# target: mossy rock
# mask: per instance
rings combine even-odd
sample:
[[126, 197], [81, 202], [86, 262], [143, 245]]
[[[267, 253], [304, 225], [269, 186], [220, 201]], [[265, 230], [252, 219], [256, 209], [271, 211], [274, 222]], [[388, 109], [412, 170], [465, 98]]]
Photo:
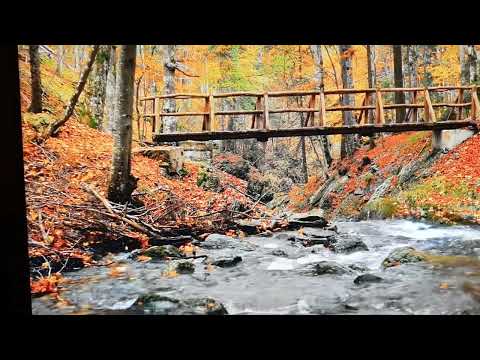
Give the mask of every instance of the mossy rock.
[[24, 113], [23, 116], [23, 120], [27, 123], [31, 125], [37, 132], [42, 132], [47, 129], [50, 125], [52, 123], [56, 120], [54, 116], [54, 115], [51, 114], [47, 112], [43, 112], [41, 113], [36, 113], [38, 114], [30, 113]]
[[219, 177], [214, 174], [213, 173], [213, 172], [208, 169], [203, 169], [198, 173], [197, 182], [197, 186], [202, 187], [203, 189], [211, 191], [218, 192], [222, 191], [222, 188]]
[[412, 247], [403, 247], [394, 249], [383, 261], [381, 265], [385, 268], [396, 266], [402, 264], [419, 262], [427, 260], [427, 254], [418, 251]]
[[176, 271], [181, 274], [186, 274], [193, 273], [195, 270], [195, 265], [192, 263], [188, 261], [182, 261], [184, 262], [179, 262], [176, 267]]
[[362, 209], [361, 214], [362, 217], [377, 218], [384, 219], [393, 217], [396, 211], [398, 206], [397, 202], [389, 198], [379, 198], [367, 203], [365, 207]]
[[163, 245], [159, 246], [153, 246], [147, 249], [142, 252], [142, 255], [148, 256], [152, 258], [158, 258], [163, 259], [167, 257], [182, 257], [182, 254], [179, 249], [172, 245]]

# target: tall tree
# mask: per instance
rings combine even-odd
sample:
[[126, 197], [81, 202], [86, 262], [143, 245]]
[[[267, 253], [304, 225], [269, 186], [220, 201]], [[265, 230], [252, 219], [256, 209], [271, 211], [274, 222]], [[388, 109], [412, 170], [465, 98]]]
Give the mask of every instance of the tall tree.
[[472, 84], [477, 82], [478, 80], [477, 63], [477, 53], [475, 47], [475, 45], [467, 45], [466, 48], [466, 52], [468, 68], [469, 78], [469, 83]]
[[133, 191], [136, 187], [137, 179], [131, 175], [131, 154], [132, 132], [133, 97], [134, 89], [134, 82], [136, 59], [136, 45], [120, 45], [117, 79], [116, 102], [113, 131], [113, 150], [112, 165], [108, 190], [108, 199], [118, 203], [124, 203], [129, 200]]
[[[315, 73], [314, 71], [315, 86], [317, 90], [324, 91], [324, 73], [323, 58], [322, 54], [321, 45], [311, 45], [310, 48], [314, 61]], [[319, 138], [322, 145], [322, 150], [324, 161], [327, 167], [331, 165], [332, 159], [329, 144], [327, 136], [320, 136]]]
[[108, 71], [106, 83], [105, 105], [104, 118], [103, 123], [102, 121], [103, 130], [108, 133], [112, 133], [114, 115], [115, 107], [116, 79], [116, 46], [112, 45], [110, 48]]
[[[402, 45], [393, 45], [393, 52], [394, 74], [394, 83], [395, 87], [400, 88], [404, 88], [403, 72], [402, 49]], [[396, 118], [396, 123], [400, 123], [404, 122], [406, 115], [405, 108], [400, 108], [395, 110]], [[396, 91], [395, 94], [395, 100], [396, 104], [405, 104], [405, 96], [404, 91], [400, 92]]]
[[101, 45], [98, 52], [92, 72], [93, 73], [89, 81], [89, 95], [90, 93], [89, 104], [90, 112], [93, 119], [93, 123], [96, 128], [103, 128], [105, 104], [106, 99], [107, 81], [110, 63], [109, 58], [111, 54], [111, 45]]
[[417, 87], [418, 85], [418, 71], [417, 67], [418, 61], [418, 46], [416, 45], [410, 45], [408, 46], [407, 47], [407, 57], [408, 79], [408, 86], [411, 87]]
[[58, 48], [57, 60], [57, 64], [56, 71], [57, 75], [61, 75], [63, 71], [64, 61], [65, 50], [64, 45], [59, 45]]
[[[375, 45], [367, 45], [366, 49], [367, 51], [367, 66], [368, 88], [376, 88], [377, 86], [376, 61], [376, 50]], [[373, 124], [375, 120], [374, 110], [368, 111], [368, 123]], [[375, 146], [375, 135], [369, 136], [369, 143], [371, 149]], [[370, 101], [375, 101], [375, 94], [373, 93]]]
[[29, 109], [30, 112], [34, 113], [38, 113], [42, 112], [42, 88], [40, 70], [39, 45], [30, 45], [29, 48], [30, 63], [31, 81], [31, 103]]
[[[163, 51], [164, 49], [164, 94], [171, 94], [175, 93], [175, 78], [176, 60], [175, 55], [176, 45], [165, 45]], [[163, 116], [162, 133], [171, 133], [176, 131], [176, 118], [172, 116]], [[174, 98], [168, 98], [164, 100], [163, 112], [172, 113], [176, 111], [176, 102]]]
[[[342, 87], [348, 89], [353, 89], [352, 59], [353, 50], [351, 45], [339, 45], [341, 67]], [[352, 155], [356, 147], [356, 136], [351, 134], [347, 135], [342, 135], [341, 146], [341, 159]], [[343, 125], [355, 125], [355, 120], [351, 111], [342, 111]], [[350, 106], [354, 105], [354, 99], [352, 94], [343, 94], [341, 100], [342, 106]]]

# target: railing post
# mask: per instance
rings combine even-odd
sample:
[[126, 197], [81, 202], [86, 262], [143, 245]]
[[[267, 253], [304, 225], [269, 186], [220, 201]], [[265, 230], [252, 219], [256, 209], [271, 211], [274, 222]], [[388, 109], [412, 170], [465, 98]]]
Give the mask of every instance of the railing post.
[[475, 85], [473, 86], [472, 87], [472, 94], [471, 99], [472, 97], [471, 110], [471, 119], [474, 121], [478, 121], [480, 118], [480, 103], [477, 92], [477, 86]]
[[161, 116], [157, 115], [160, 113], [160, 109], [159, 104], [160, 103], [159, 98], [155, 97], [153, 100], [153, 108], [154, 118], [152, 124], [152, 134], [158, 134], [160, 133], [161, 125]]
[[425, 94], [424, 107], [426, 122], [436, 122], [436, 117], [431, 101], [428, 88], [426, 86], [424, 92]]
[[[308, 113], [307, 114], [307, 120], [305, 124], [308, 128], [310, 121], [310, 126], [314, 126], [315, 124], [315, 114], [314, 112], [310, 112]], [[312, 94], [308, 106], [310, 109], [314, 109], [315, 107], [315, 103], [316, 95], [314, 94]], [[311, 118], [311, 122], [310, 120]]]
[[204, 114], [204, 118], [202, 127], [202, 131], [211, 131], [211, 127], [212, 107], [212, 102], [213, 96], [210, 94], [204, 98], [205, 100], [204, 112], [208, 114]]
[[319, 100], [319, 126], [322, 127], [325, 125], [326, 116], [325, 103], [325, 95], [323, 89], [320, 91]]
[[376, 92], [376, 124], [383, 124], [385, 123], [384, 112], [382, 96], [381, 92], [379, 87], [377, 87]]
[[[370, 93], [367, 91], [365, 94], [364, 104], [365, 106], [369, 106], [370, 104]], [[369, 117], [368, 119], [369, 113], [369, 109], [365, 109], [364, 114], [365, 112], [365, 123], [367, 124], [369, 121]], [[361, 121], [363, 112], [361, 112], [359, 120], [359, 124]]]
[[[260, 119], [260, 114], [253, 114], [252, 118], [251, 129], [257, 128], [259, 120], [258, 122], [257, 119]], [[262, 97], [258, 96], [256, 101], [255, 110], [261, 110], [261, 98]]]
[[[413, 107], [412, 110], [412, 122], [418, 122], [418, 109], [417, 107]], [[418, 93], [415, 89], [415, 91], [413, 91], [412, 104], [415, 105], [417, 104], [418, 97]]]
[[264, 93], [263, 97], [264, 99], [264, 114], [262, 128], [264, 129], [268, 129], [269, 127], [269, 116], [268, 97], [268, 93]]
[[212, 131], [212, 127], [214, 123], [215, 119], [214, 96], [213, 98], [213, 96], [210, 92], [209, 97], [209, 116], [208, 127], [208, 131]]
[[[459, 91], [458, 102], [459, 104], [463, 102], [463, 96], [464, 90], [461, 88]], [[458, 109], [457, 120], [461, 120], [462, 117], [463, 107], [459, 106]]]

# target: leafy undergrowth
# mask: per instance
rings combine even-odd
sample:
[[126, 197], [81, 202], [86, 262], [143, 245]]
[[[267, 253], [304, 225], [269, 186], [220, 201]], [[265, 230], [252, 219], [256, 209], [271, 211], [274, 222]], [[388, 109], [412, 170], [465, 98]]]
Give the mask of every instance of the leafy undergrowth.
[[[31, 120], [44, 117], [48, 120], [60, 116], [64, 110], [64, 98], [62, 94], [68, 82], [62, 80], [53, 73], [47, 75], [51, 85], [45, 87], [44, 106], [49, 111], [33, 116], [26, 112], [30, 99], [30, 89], [28, 67], [20, 61], [21, 75], [23, 149], [30, 259], [32, 272], [31, 290], [34, 295], [57, 292], [61, 272], [94, 265], [106, 265], [101, 256], [109, 252], [128, 250], [149, 246], [149, 239], [145, 234], [136, 231], [123, 221], [109, 217], [107, 211], [101, 204], [85, 187], [93, 188], [101, 196], [106, 196], [113, 144], [111, 136], [90, 127], [80, 122], [77, 113], [62, 127], [58, 136], [49, 139], [41, 146], [36, 141], [37, 135], [36, 122]], [[199, 166], [194, 163], [186, 163], [182, 175], [172, 177], [164, 175], [156, 160], [135, 153], [132, 158], [132, 174], [139, 179], [137, 188], [132, 197], [143, 212], [136, 218], [168, 234], [186, 233], [201, 234], [212, 232], [231, 232], [229, 222], [232, 206], [241, 203], [244, 208], [252, 208], [253, 201], [241, 193], [246, 193], [246, 182], [219, 170], [221, 190], [215, 192], [207, 191], [197, 185]], [[249, 211], [249, 216], [258, 216], [264, 207], [256, 203], [255, 209]]]
[[[361, 200], [364, 204], [369, 198], [375, 189], [371, 185], [390, 176], [392, 171], [397, 167], [402, 166], [419, 157], [422, 152], [430, 143], [430, 136], [426, 133], [408, 132], [384, 137], [376, 140], [376, 145], [373, 149], [369, 149], [368, 146], [364, 146], [356, 151], [353, 157], [339, 161], [335, 161], [332, 165], [329, 176], [335, 176], [339, 173], [348, 175], [348, 179], [344, 185], [341, 191], [330, 193], [329, 199], [332, 210], [337, 209], [347, 197], [358, 189], [362, 190], [364, 193]], [[289, 206], [294, 209], [305, 209], [311, 196], [324, 182], [317, 177], [311, 177], [306, 185], [302, 189], [298, 188], [293, 189], [289, 195], [291, 201]], [[359, 210], [357, 202], [353, 209], [345, 208], [341, 210], [346, 213], [357, 214]], [[371, 169], [374, 163], [377, 171], [372, 173]], [[369, 163], [365, 164], [363, 159], [368, 157]], [[395, 177], [391, 185], [395, 187]]]
[[451, 224], [461, 222], [465, 223], [480, 224], [480, 135], [477, 134], [464, 142], [437, 161], [432, 168], [432, 176], [407, 190], [400, 193], [398, 209], [396, 213], [399, 216], [406, 216], [418, 218], [426, 218], [438, 222]]
[[[473, 136], [437, 160], [430, 170], [428, 178], [420, 179], [403, 190], [397, 188], [399, 169], [419, 158], [430, 148], [431, 136], [429, 132], [410, 132], [383, 137], [377, 141], [374, 150], [365, 146], [356, 151], [353, 158], [334, 163], [329, 176], [336, 176], [340, 173], [349, 176], [344, 185], [339, 190], [329, 194], [330, 208], [326, 215], [334, 216], [340, 211], [343, 216], [357, 216], [361, 209], [384, 180], [392, 178], [385, 196], [369, 203], [371, 210], [385, 217], [423, 218], [437, 222], [450, 224], [461, 223], [480, 224], [480, 155], [480, 134]], [[294, 209], [305, 209], [308, 205], [308, 200], [317, 189], [321, 187], [323, 180], [312, 176], [304, 187], [295, 187], [290, 193], [290, 207]], [[398, 190], [394, 196], [388, 194], [394, 190]], [[372, 166], [376, 166], [373, 172]]]

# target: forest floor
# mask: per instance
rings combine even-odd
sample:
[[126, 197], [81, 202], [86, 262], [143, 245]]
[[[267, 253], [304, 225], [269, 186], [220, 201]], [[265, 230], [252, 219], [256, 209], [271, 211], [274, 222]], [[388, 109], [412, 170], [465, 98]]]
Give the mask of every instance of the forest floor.
[[[29, 253], [32, 271], [32, 294], [54, 293], [61, 278], [60, 272], [95, 265], [105, 265], [105, 261], [94, 253], [104, 254], [110, 250], [120, 251], [149, 247], [148, 236], [141, 232], [132, 230], [124, 221], [109, 215], [107, 209], [99, 205], [99, 200], [87, 189], [92, 189], [102, 197], [106, 196], [112, 153], [112, 137], [95, 129], [84, 123], [80, 104], [72, 117], [61, 129], [60, 133], [41, 144], [36, 141], [39, 127], [62, 115], [65, 104], [73, 91], [73, 87], [68, 75], [61, 77], [55, 74], [53, 64], [42, 64], [42, 74], [45, 83], [43, 99], [45, 111], [40, 114], [31, 114], [26, 111], [31, 99], [28, 64], [20, 60], [21, 98], [24, 166], [29, 244]], [[163, 173], [157, 161], [139, 154], [132, 154], [132, 173], [139, 181], [133, 196], [134, 200], [142, 205], [140, 211], [132, 215], [132, 219], [169, 236], [192, 233], [198, 236], [214, 232], [232, 234], [231, 219], [235, 214], [235, 208], [242, 215], [250, 217], [258, 216], [268, 211], [262, 204], [256, 203], [246, 195], [246, 181], [218, 170], [219, 190], [211, 191], [197, 184], [197, 180], [202, 169], [201, 165], [185, 162], [182, 175], [168, 176]]]

